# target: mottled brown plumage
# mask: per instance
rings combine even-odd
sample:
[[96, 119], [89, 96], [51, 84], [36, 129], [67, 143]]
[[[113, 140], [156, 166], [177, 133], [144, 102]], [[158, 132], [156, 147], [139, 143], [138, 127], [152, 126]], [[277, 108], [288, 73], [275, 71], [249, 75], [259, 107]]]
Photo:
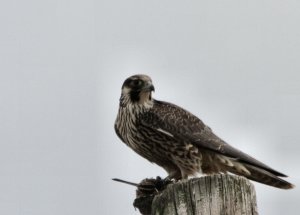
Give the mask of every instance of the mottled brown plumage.
[[201, 120], [189, 112], [173, 104], [153, 99], [151, 94], [154, 89], [150, 77], [143, 75], [135, 75], [126, 79], [122, 87], [119, 110], [115, 124], [115, 129], [120, 139], [136, 152], [151, 162], [153, 162], [164, 168], [169, 174], [168, 178], [177, 180], [186, 178], [199, 172], [205, 174], [224, 173], [231, 172], [268, 185], [284, 189], [291, 189], [293, 185], [279, 177], [286, 177], [286, 176], [244, 153], [231, 146], [215, 135], [209, 127], [204, 124]]

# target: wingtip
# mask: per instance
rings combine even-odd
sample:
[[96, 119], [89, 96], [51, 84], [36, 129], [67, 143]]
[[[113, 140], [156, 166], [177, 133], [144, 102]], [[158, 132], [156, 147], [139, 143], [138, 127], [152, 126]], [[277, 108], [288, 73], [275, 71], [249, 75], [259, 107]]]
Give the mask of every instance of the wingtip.
[[280, 172], [276, 171], [277, 175], [276, 173], [276, 176], [283, 177], [288, 177], [288, 176]]

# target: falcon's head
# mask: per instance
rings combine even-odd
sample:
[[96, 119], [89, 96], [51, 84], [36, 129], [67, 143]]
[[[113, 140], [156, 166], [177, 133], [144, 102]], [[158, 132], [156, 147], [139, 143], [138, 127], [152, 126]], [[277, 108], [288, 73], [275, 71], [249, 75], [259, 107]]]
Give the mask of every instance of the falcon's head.
[[152, 97], [151, 94], [153, 90], [154, 92], [154, 85], [153, 87], [152, 81], [150, 77], [146, 75], [133, 75], [125, 80], [122, 86], [122, 91], [121, 100], [124, 99], [128, 102], [142, 104], [149, 103], [147, 102], [152, 101]]

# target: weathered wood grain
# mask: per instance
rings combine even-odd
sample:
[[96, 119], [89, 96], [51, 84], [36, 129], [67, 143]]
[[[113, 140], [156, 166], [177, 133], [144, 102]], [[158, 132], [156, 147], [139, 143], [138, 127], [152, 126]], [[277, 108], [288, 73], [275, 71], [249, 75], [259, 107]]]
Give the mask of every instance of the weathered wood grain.
[[230, 175], [221, 174], [219, 175], [206, 176], [199, 178], [195, 178], [169, 185], [165, 190], [155, 196], [152, 203], [151, 215], [258, 215], [257, 208], [255, 190], [250, 181], [242, 177]]

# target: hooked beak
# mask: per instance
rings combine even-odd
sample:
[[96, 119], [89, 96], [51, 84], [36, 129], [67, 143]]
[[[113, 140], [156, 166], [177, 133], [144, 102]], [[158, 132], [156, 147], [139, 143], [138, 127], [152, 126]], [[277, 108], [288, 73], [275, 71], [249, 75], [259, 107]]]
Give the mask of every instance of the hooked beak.
[[144, 91], [151, 91], [149, 92], [154, 91], [155, 91], [155, 89], [152, 83], [146, 83], [148, 84], [141, 89]]

